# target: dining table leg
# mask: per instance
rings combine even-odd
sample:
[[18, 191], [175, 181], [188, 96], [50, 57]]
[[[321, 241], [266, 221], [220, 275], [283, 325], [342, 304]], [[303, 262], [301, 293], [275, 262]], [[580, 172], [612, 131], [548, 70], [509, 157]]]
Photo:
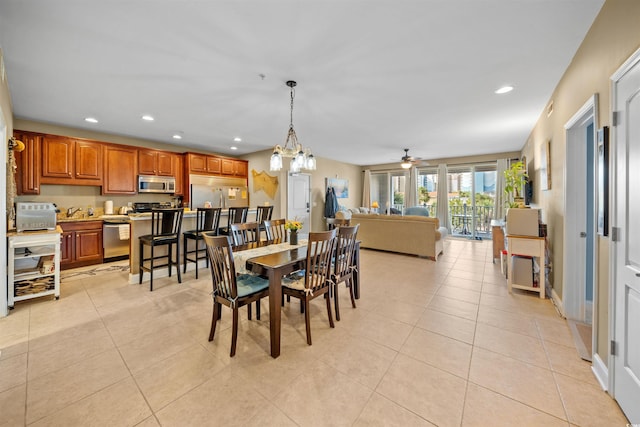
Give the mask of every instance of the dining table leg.
[[281, 286], [282, 270], [277, 268], [268, 270], [269, 286], [269, 306], [270, 328], [270, 338], [271, 356], [276, 359], [280, 354], [281, 332], [281, 305], [282, 291]]

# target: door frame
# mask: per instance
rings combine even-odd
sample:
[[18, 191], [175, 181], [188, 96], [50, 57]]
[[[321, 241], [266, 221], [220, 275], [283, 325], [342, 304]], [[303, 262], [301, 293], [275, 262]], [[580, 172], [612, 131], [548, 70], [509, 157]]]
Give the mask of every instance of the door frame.
[[[7, 291], [9, 286], [5, 267], [4, 272], [6, 273], [0, 275], [0, 318], [8, 315]], [[6, 172], [13, 166], [8, 164], [8, 159], [7, 157], [8, 151], [5, 144], [0, 153], [0, 164], [4, 165], [5, 173], [1, 174], [0, 181], [1, 188], [6, 188]], [[0, 106], [0, 138], [4, 141], [8, 141], [9, 136], [7, 127], [1, 105]], [[4, 242], [0, 248], [0, 265], [5, 266], [7, 265], [7, 246]], [[0, 229], [7, 230], [7, 216], [3, 214], [0, 217]], [[3, 213], [7, 212], [6, 197], [6, 193], [5, 196], [0, 198], [0, 209]]]
[[[573, 219], [573, 215], [568, 213], [572, 204], [565, 184], [564, 199], [564, 212], [563, 261], [563, 285], [561, 306], [563, 315], [568, 318], [585, 322], [585, 301], [586, 295], [584, 283], [576, 283], [569, 280], [569, 276], [575, 276], [576, 271], [586, 272], [588, 264], [592, 265], [593, 306], [592, 313], [596, 311], [597, 297], [597, 287], [594, 280], [597, 276], [597, 251], [593, 251], [592, 260], [586, 260], [586, 239], [585, 243], [585, 253], [580, 254], [566, 249], [576, 245], [580, 232], [585, 231], [590, 239], [593, 248], [597, 247], [597, 232], [595, 223], [589, 230], [579, 230], [579, 225]], [[590, 167], [595, 171], [597, 158], [596, 153], [597, 145], [595, 140], [598, 123], [598, 94], [593, 94], [564, 126], [565, 130], [565, 159], [575, 158], [576, 148], [583, 148], [585, 131], [589, 124], [593, 124], [594, 132], [594, 139], [592, 149], [593, 165], [584, 165], [585, 170]], [[585, 191], [577, 192], [580, 196], [574, 209], [580, 209], [576, 206], [585, 206], [587, 202], [586, 197], [587, 184], [584, 176], [580, 175], [580, 171], [573, 167], [576, 163], [567, 161], [564, 172], [565, 183], [585, 184], [579, 188]], [[597, 349], [596, 336], [592, 332], [592, 352]], [[596, 332], [597, 328], [595, 316], [592, 316], [592, 331]], [[595, 202], [591, 208], [593, 217], [595, 217], [597, 208]], [[570, 271], [565, 267], [569, 265], [574, 265], [576, 270]], [[592, 188], [596, 188], [595, 177], [594, 173]]]

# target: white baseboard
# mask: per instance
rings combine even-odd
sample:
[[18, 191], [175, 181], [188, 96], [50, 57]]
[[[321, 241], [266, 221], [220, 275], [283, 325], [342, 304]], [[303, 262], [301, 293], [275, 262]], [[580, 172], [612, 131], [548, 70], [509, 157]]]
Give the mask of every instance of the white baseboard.
[[608, 391], [608, 385], [609, 381], [608, 374], [608, 369], [598, 354], [594, 354], [591, 368], [594, 374], [600, 385], [604, 391]]
[[566, 318], [566, 316], [563, 305], [562, 300], [560, 297], [557, 293], [555, 289], [551, 289], [551, 299], [559, 313], [563, 318]]

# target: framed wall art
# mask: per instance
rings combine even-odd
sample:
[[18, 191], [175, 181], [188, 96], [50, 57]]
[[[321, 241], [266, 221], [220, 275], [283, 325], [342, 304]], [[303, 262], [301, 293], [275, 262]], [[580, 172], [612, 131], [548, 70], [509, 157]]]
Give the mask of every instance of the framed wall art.
[[326, 183], [326, 188], [333, 187], [337, 198], [349, 198], [349, 184], [347, 179], [333, 178], [326, 178], [327, 182]]
[[540, 145], [540, 190], [551, 190], [551, 176], [550, 153], [550, 140]]

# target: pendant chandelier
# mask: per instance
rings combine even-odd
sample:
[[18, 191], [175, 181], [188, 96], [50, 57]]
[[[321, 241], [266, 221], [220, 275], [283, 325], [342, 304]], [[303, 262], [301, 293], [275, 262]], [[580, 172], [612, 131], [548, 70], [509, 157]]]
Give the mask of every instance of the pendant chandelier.
[[294, 81], [287, 81], [286, 84], [290, 89], [290, 95], [291, 99], [290, 106], [290, 124], [286, 139], [284, 146], [276, 145], [270, 160], [270, 171], [280, 171], [283, 166], [283, 158], [290, 158], [290, 172], [298, 172], [301, 170], [316, 170], [316, 161], [309, 147], [305, 148], [299, 142], [293, 126], [293, 115], [294, 93], [294, 87], [298, 84]]

